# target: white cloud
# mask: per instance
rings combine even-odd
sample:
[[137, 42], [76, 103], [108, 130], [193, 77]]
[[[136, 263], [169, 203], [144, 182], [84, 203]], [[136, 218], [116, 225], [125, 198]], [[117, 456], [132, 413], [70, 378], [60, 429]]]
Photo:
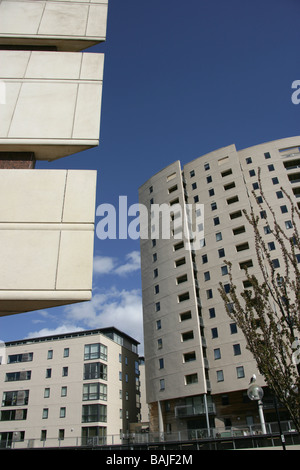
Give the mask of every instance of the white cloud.
[[133, 251], [126, 255], [126, 261], [124, 264], [120, 264], [116, 258], [114, 257], [103, 256], [99, 255], [94, 258], [94, 274], [99, 275], [115, 274], [121, 276], [134, 272], [140, 269], [140, 255], [139, 251]]
[[135, 339], [141, 343], [140, 352], [143, 346], [142, 306], [142, 300], [140, 290], [125, 290], [119, 291], [113, 288], [103, 293], [95, 293], [91, 301], [83, 303], [75, 304], [65, 307], [65, 317], [69, 322], [82, 325], [84, 329], [102, 328], [107, 327], [114, 326]]
[[29, 333], [26, 338], [33, 338], [46, 336], [50, 336], [60, 334], [68, 333], [77, 331], [81, 331], [84, 329], [82, 328], [74, 325], [68, 324], [64, 324], [56, 328], [50, 329], [52, 328], [44, 328], [40, 330], [32, 332]]

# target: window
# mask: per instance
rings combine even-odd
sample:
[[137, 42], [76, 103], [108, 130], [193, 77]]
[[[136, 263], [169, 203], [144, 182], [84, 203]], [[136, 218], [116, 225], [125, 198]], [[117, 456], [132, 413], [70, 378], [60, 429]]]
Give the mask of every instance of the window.
[[252, 177], [256, 175], [255, 171], [256, 170], [252, 169], [250, 170], [249, 171], [249, 176]]
[[160, 337], [157, 341], [157, 349], [162, 349], [163, 347], [163, 342], [161, 338]]
[[64, 377], [68, 376], [68, 367], [63, 367], [62, 370], [62, 376]]
[[214, 235], [216, 235], [216, 240], [217, 242], [222, 240], [222, 233], [220, 232], [218, 232]]
[[233, 220], [242, 216], [242, 211], [240, 210], [235, 212], [234, 212], [230, 214], [229, 215], [230, 219]]
[[283, 213], [287, 213], [288, 211], [288, 210], [286, 205], [282, 205], [284, 206], [280, 206], [281, 212]]
[[153, 248], [156, 247], [157, 240], [156, 239], [152, 239], [152, 246]]
[[193, 373], [195, 374], [190, 374], [185, 376], [185, 384], [188, 385], [194, 384], [198, 383], [198, 377], [197, 373]]
[[271, 156], [269, 152], [265, 152], [267, 153], [264, 153], [265, 159], [267, 159], [271, 158]]
[[210, 279], [210, 272], [208, 271], [206, 272], [204, 272], [204, 279], [205, 281], [209, 281]]
[[44, 408], [42, 412], [42, 419], [48, 419], [48, 410], [49, 412], [48, 408]]
[[197, 195], [195, 196], [194, 197], [194, 201], [195, 203], [199, 202], [199, 196]]
[[13, 391], [3, 392], [2, 406], [4, 407], [9, 406], [23, 405], [27, 405], [28, 404], [29, 394], [29, 390], [20, 390], [18, 391]]
[[102, 404], [91, 404], [89, 405], [83, 405], [82, 408], [82, 422], [84, 423], [97, 422], [107, 422], [107, 406]]
[[99, 359], [107, 360], [107, 346], [104, 345], [100, 343], [97, 343], [93, 344], [89, 344], [84, 346], [84, 360], [88, 360]]
[[213, 188], [212, 188], [208, 190], [209, 196], [211, 197], [215, 195], [215, 192]]
[[195, 176], [195, 172], [196, 171], [192, 170], [190, 172], [190, 177], [194, 177]]
[[155, 305], [155, 310], [156, 312], [160, 311], [160, 302], [156, 302]]
[[44, 391], [44, 398], [49, 398], [50, 396], [50, 388], [45, 388]]
[[235, 236], [245, 232], [246, 231], [245, 226], [239, 226], [241, 227], [234, 228], [233, 231], [233, 235]]
[[63, 358], [64, 357], [69, 357], [69, 348], [64, 348]]
[[6, 381], [15, 381], [30, 380], [31, 378], [31, 371], [20, 371], [22, 372], [18, 372], [6, 373], [5, 380]]
[[168, 193], [170, 194], [176, 191], [178, 188], [177, 184], [169, 188], [168, 189]]
[[185, 292], [185, 293], [178, 295], [178, 300], [179, 304], [181, 302], [185, 302], [183, 301], [189, 300], [190, 297], [189, 292]]
[[247, 260], [239, 263], [240, 269], [244, 269], [248, 268], [253, 267], [253, 262], [250, 258], [250, 260]]
[[213, 307], [211, 308], [209, 308], [209, 317], [211, 318], [215, 318], [216, 314], [215, 312], [215, 308]]
[[154, 270], [153, 274], [154, 278], [158, 277], [158, 269], [157, 268], [155, 269]]
[[236, 367], [237, 378], [240, 379], [238, 378], [243, 378], [245, 377], [244, 368], [243, 366], [238, 366], [240, 367]]
[[275, 169], [273, 164], [269, 165], [268, 166], [268, 170], [270, 171], [274, 171]]
[[48, 350], [47, 357], [47, 359], [52, 359], [53, 357], [53, 350]]
[[248, 242], [244, 242], [246, 243], [243, 243], [239, 245], [236, 246], [236, 251], [238, 252], [243, 251], [249, 249], [249, 245]]
[[213, 339], [218, 338], [218, 331], [217, 327], [215, 327], [211, 329], [212, 340]]
[[213, 211], [217, 209], [217, 204], [218, 203], [214, 202], [212, 203], [211, 204], [211, 210]]
[[187, 274], [185, 274], [181, 276], [176, 279], [176, 283], [179, 284], [186, 282], [188, 279]]
[[242, 354], [241, 353], [241, 349], [240, 344], [236, 344], [234, 345], [233, 346], [233, 351], [235, 356], [238, 355]]
[[198, 189], [197, 188], [197, 183], [196, 182], [192, 184], [192, 190]]
[[181, 334], [182, 342], [188, 341], [193, 339], [194, 337], [193, 330], [189, 331], [188, 331]]
[[209, 163], [205, 163], [204, 166], [204, 170], [206, 171], [210, 169], [210, 167]]
[[225, 265], [221, 267], [221, 272], [222, 276], [227, 275], [228, 273], [228, 267], [229, 266]]
[[279, 181], [277, 177], [273, 177], [275, 178], [272, 178], [272, 181], [273, 185], [279, 184]]
[[232, 169], [227, 169], [229, 170], [226, 170], [222, 172], [221, 171], [221, 176], [224, 177], [228, 176], [232, 174]]
[[157, 260], [157, 253], [154, 253], [152, 256], [153, 262], [156, 262]]
[[232, 197], [228, 199], [227, 198], [227, 203], [228, 205], [238, 202], [239, 200], [238, 196], [237, 195]]
[[159, 360], [159, 369], [163, 369], [164, 367], [164, 360], [165, 359], [161, 358]]
[[285, 220], [285, 225], [286, 229], [292, 229], [293, 227], [292, 221], [290, 220], [286, 221]]
[[64, 440], [65, 432], [65, 430], [63, 429], [59, 429], [58, 439], [60, 440]]
[[46, 378], [51, 378], [52, 373], [52, 369], [51, 368], [47, 368], [49, 369], [46, 369]]
[[182, 241], [180, 242], [175, 244], [173, 248], [174, 248], [174, 251], [176, 251], [180, 249], [184, 248], [184, 242]]
[[96, 379], [100, 379], [107, 380], [107, 365], [103, 364], [99, 362], [92, 362], [94, 363], [90, 363], [84, 364], [84, 370], [83, 379], [85, 380]]
[[219, 258], [225, 257], [225, 249], [223, 248], [219, 249], [218, 252]]
[[212, 183], [212, 175], [211, 177], [210, 175], [206, 177], [206, 180], [208, 184], [211, 183]]
[[47, 436], [47, 430], [41, 430], [41, 436], [40, 440], [43, 441], [45, 441]]
[[61, 389], [61, 397], [66, 397], [67, 395], [67, 386], [62, 386]]
[[217, 370], [217, 382], [221, 382], [224, 381], [224, 377], [223, 370], [219, 370], [218, 372]]
[[271, 229], [269, 225], [265, 225], [267, 226], [264, 226], [264, 234], [266, 234], [266, 235], [271, 233]]
[[260, 183], [256, 182], [252, 184], [253, 190], [258, 190], [259, 188], [259, 184]]
[[191, 311], [186, 311], [188, 312], [181, 313], [180, 316], [180, 320], [181, 322], [184, 321], [191, 319], [192, 317]]
[[159, 293], [159, 285], [155, 285], [154, 288], [154, 293], [157, 294]]
[[157, 330], [161, 329], [161, 320], [157, 320], [156, 323], [156, 328]]
[[217, 360], [221, 358], [221, 352], [220, 348], [216, 348], [215, 350], [214, 348], [214, 360]]
[[206, 289], [206, 295], [208, 300], [213, 298], [213, 293], [212, 289], [208, 289], [207, 291]]
[[32, 353], [27, 353], [11, 355], [8, 356], [8, 360], [7, 363], [9, 364], [23, 362], [28, 362], [33, 360], [33, 353], [31, 352]]
[[159, 384], [160, 382], [160, 389], [161, 391], [165, 390], [165, 380], [164, 379], [160, 379]]
[[153, 191], [153, 186], [150, 186], [149, 189], [149, 190], [150, 195]]
[[236, 323], [231, 323], [230, 326], [230, 330], [231, 334], [236, 334], [237, 332], [237, 327]]
[[224, 184], [224, 189], [225, 191], [235, 188], [236, 184], [235, 186], [235, 182], [230, 182], [232, 183], [229, 183], [225, 185]]
[[168, 182], [176, 178], [176, 172], [173, 173], [167, 176], [167, 182]]
[[177, 260], [175, 260], [175, 267], [178, 267], [182, 265], [186, 264], [186, 258], [184, 257], [182, 258], [181, 258]]
[[280, 267], [280, 263], [278, 259], [273, 259], [272, 262], [273, 268], [275, 269]]
[[251, 164], [252, 162], [252, 158], [251, 157], [247, 157], [246, 160], [246, 164]]
[[196, 355], [195, 351], [191, 351], [193, 352], [184, 353], [183, 356], [183, 362], [186, 363], [191, 362], [196, 360]]
[[208, 258], [207, 254], [203, 255], [202, 256], [202, 263], [205, 264], [208, 262]]
[[218, 216], [213, 218], [214, 226], [216, 226], [220, 224], [220, 220]]
[[276, 249], [275, 244], [273, 241], [268, 243], [268, 247], [269, 251], [272, 251]]

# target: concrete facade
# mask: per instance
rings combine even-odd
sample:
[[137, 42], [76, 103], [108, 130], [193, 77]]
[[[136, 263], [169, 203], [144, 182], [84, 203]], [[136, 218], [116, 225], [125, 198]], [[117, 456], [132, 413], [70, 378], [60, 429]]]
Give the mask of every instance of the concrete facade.
[[[245, 262], [249, 265], [250, 273], [260, 276], [257, 265], [253, 232], [242, 211], [249, 211], [252, 203], [260, 218], [262, 227], [266, 224], [254, 200], [258, 195], [258, 168], [261, 168], [262, 187], [279, 223], [285, 231], [289, 234], [291, 214], [285, 207], [288, 202], [280, 189], [282, 185], [296, 205], [300, 189], [299, 181], [300, 137], [293, 137], [263, 144], [239, 151], [232, 145], [207, 154], [181, 167], [180, 162], [175, 162], [149, 179], [139, 190], [140, 202], [148, 208], [149, 239], [141, 239], [141, 252], [147, 401], [151, 410], [150, 420], [153, 431], [180, 430], [246, 424], [258, 422], [257, 407], [247, 399], [246, 393], [251, 375], [256, 373], [258, 385], [265, 386], [264, 381], [257, 370], [255, 361], [246, 347], [244, 336], [227, 314], [218, 290], [220, 281], [224, 287], [229, 280], [224, 259], [234, 262], [234, 282], [241, 291], [245, 288], [245, 272], [242, 267]], [[204, 236], [200, 250], [188, 250], [176, 236], [178, 227], [176, 209], [169, 219], [171, 226], [171, 238], [152, 237], [154, 228], [151, 216], [151, 206], [165, 204], [169, 207], [183, 207], [191, 203], [194, 213], [198, 203], [204, 205]], [[270, 254], [279, 270], [283, 264], [279, 247], [270, 243]], [[266, 243], [275, 242], [267, 231], [264, 239]], [[181, 222], [182, 226], [189, 223], [186, 219]]]
[[104, 55], [80, 51], [105, 40], [108, 0], [87, 0], [0, 0], [0, 191], [1, 195], [0, 212], [0, 259], [2, 268], [0, 278], [0, 316], [83, 301], [90, 300], [92, 288], [96, 171], [34, 170], [36, 160], [52, 161], [99, 145]]
[[138, 354], [138, 342], [115, 328], [103, 328], [103, 329], [83, 331], [40, 338], [27, 339], [6, 343], [5, 356], [1, 348], [2, 358], [0, 374], [0, 394], [1, 398], [0, 419], [0, 447], [26, 448], [31, 447], [50, 447], [77, 446], [110, 442], [121, 443], [124, 434], [128, 433], [130, 424], [138, 421], [140, 417], [140, 400]]

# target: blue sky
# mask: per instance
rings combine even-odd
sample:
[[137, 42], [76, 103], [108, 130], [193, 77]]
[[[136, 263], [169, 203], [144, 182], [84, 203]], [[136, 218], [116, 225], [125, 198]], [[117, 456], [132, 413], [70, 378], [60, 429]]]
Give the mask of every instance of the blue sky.
[[[50, 163], [38, 161], [37, 168], [98, 169], [97, 206], [105, 202], [118, 206], [119, 195], [128, 196], [128, 206], [138, 202], [138, 189], [149, 177], [175, 160], [180, 160], [183, 164], [213, 150], [233, 143], [240, 149], [268, 141], [300, 134], [300, 106], [292, 103], [292, 82], [300, 79], [300, 62], [299, 58], [300, 32], [299, 26], [300, 0], [167, 0], [110, 0], [106, 42], [89, 50], [105, 53], [105, 62], [100, 141], [100, 147]], [[93, 301], [86, 303], [0, 318], [0, 339], [6, 341], [47, 334], [114, 325], [142, 342], [141, 285], [139, 263], [139, 240], [99, 240], [96, 236]]]

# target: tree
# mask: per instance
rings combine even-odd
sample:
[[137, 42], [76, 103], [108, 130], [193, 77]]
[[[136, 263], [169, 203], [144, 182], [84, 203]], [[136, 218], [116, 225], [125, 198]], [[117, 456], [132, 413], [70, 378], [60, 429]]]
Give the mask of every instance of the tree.
[[[246, 338], [247, 346], [256, 361], [258, 369], [264, 377], [266, 383], [280, 402], [287, 408], [298, 431], [300, 432], [300, 295], [300, 271], [299, 267], [300, 247], [299, 229], [300, 225], [300, 212], [286, 191], [280, 188], [286, 199], [291, 217], [288, 233], [277, 221], [274, 210], [268, 202], [263, 191], [259, 169], [259, 185], [260, 199], [254, 194], [255, 200], [263, 219], [257, 215], [252, 205], [249, 213], [244, 209], [244, 214], [248, 222], [252, 226], [255, 243], [256, 258], [258, 269], [255, 275], [250, 273], [250, 268], [245, 265], [245, 273], [249, 287], [240, 292], [234, 282], [234, 263], [226, 261], [229, 268], [230, 290], [226, 293], [221, 283], [219, 290], [229, 317], [236, 322]], [[264, 235], [266, 229], [281, 251], [280, 267], [271, 259], [269, 247]]]

